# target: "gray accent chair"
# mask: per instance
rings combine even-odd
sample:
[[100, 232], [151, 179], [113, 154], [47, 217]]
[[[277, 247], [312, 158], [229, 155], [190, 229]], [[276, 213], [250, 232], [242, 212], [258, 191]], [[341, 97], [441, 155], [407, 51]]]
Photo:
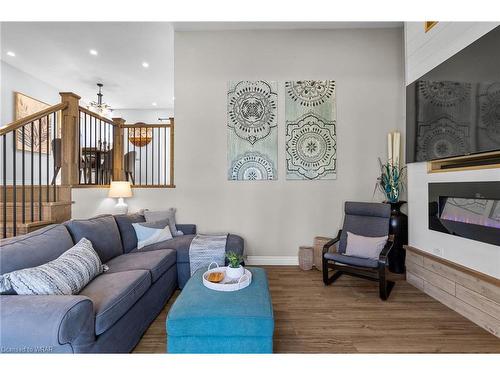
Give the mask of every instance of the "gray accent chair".
[[[190, 276], [189, 261], [189, 246], [196, 233], [196, 225], [178, 225], [177, 229], [182, 231], [185, 235], [137, 250], [137, 238], [131, 223], [146, 221], [141, 214], [127, 215], [105, 215], [86, 220], [72, 220], [62, 224], [51, 225], [26, 235], [0, 240], [0, 275], [19, 269], [39, 266], [56, 258], [84, 237], [90, 240], [102, 261], [108, 265], [109, 270], [93, 279], [78, 295], [16, 295], [14, 291], [0, 296], [0, 352], [101, 353], [124, 353], [132, 351], [151, 323], [159, 314], [176, 289], [184, 286]], [[244, 240], [239, 236], [229, 235], [226, 248], [243, 254]]]
[[[373, 259], [350, 256], [345, 254], [347, 242], [347, 232], [368, 237], [380, 237], [389, 235], [389, 226], [391, 211], [390, 204], [378, 203], [352, 202], [345, 202], [345, 215], [343, 227], [338, 233], [337, 237], [325, 244], [323, 250], [323, 281], [325, 285], [328, 285], [336, 280], [343, 274], [354, 276], [379, 282], [379, 295], [382, 300], [387, 300], [395, 282], [386, 280], [386, 268], [388, 264], [388, 255], [392, 248], [393, 242], [389, 239], [379, 255], [379, 259]], [[329, 250], [334, 244], [338, 244], [336, 252], [329, 252]], [[333, 274], [329, 276], [329, 270], [333, 270]]]

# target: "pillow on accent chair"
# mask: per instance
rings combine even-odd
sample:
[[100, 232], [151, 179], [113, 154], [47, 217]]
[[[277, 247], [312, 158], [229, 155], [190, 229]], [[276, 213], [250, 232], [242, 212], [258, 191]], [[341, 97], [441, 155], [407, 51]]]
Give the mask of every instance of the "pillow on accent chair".
[[347, 243], [346, 248], [345, 255], [358, 257], [362, 258], [377, 259], [379, 258], [380, 253], [384, 247], [388, 239], [388, 236], [376, 237], [367, 237], [359, 235], [349, 232], [347, 232]]
[[99, 256], [88, 239], [82, 238], [78, 243], [53, 260], [37, 267], [23, 269], [0, 275], [0, 292], [12, 290], [19, 295], [69, 295], [79, 293], [90, 281], [103, 272], [107, 270], [107, 266], [102, 264]]
[[133, 223], [132, 225], [136, 233], [138, 241], [137, 244], [137, 249], [140, 249], [146, 246], [156, 243], [172, 239], [173, 237], [170, 230], [168, 220], [162, 220], [160, 221], [153, 222]]
[[168, 220], [168, 223], [170, 231], [173, 236], [179, 236], [183, 235], [183, 232], [177, 230], [176, 225], [175, 212], [176, 214], [176, 208], [170, 208], [166, 210], [156, 211], [144, 210], [143, 214], [145, 218], [146, 222], [156, 222], [166, 220]]

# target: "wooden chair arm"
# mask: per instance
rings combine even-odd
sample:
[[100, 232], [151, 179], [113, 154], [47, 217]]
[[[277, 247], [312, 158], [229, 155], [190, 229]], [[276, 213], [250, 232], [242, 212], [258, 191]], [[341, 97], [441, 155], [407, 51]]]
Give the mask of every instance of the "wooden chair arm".
[[388, 240], [385, 245], [380, 254], [379, 253], [379, 257], [378, 261], [379, 267], [381, 266], [385, 267], [388, 263], [388, 255], [392, 249], [394, 244], [395, 243], [390, 240]]
[[327, 242], [323, 247], [322, 253], [324, 254], [328, 252], [329, 248], [339, 241], [340, 239], [342, 230], [339, 230], [337, 237]]

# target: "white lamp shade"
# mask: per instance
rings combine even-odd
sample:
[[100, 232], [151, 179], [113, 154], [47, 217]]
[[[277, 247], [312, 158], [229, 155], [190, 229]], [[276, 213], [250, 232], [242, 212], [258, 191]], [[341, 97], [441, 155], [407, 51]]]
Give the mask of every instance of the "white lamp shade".
[[130, 183], [129, 181], [112, 181], [110, 187], [108, 196], [112, 198], [128, 198], [133, 196]]

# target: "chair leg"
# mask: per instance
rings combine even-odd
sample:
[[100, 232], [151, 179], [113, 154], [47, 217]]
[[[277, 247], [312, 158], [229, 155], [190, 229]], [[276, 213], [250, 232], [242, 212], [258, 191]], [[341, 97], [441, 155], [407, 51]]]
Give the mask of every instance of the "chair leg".
[[386, 272], [385, 267], [381, 267], [380, 269], [379, 267], [379, 294], [381, 299], [385, 301], [387, 300], [395, 284], [393, 281], [388, 281], [386, 278]]
[[343, 273], [342, 271], [334, 271], [333, 275], [330, 278], [328, 274], [329, 272], [328, 266], [328, 262], [324, 257], [323, 259], [323, 279], [324, 285], [328, 285], [332, 283], [338, 279]]
[[53, 178], [51, 182], [51, 185], [55, 185], [57, 176], [61, 168], [62, 167], [57, 167], [54, 172], [54, 174]]

